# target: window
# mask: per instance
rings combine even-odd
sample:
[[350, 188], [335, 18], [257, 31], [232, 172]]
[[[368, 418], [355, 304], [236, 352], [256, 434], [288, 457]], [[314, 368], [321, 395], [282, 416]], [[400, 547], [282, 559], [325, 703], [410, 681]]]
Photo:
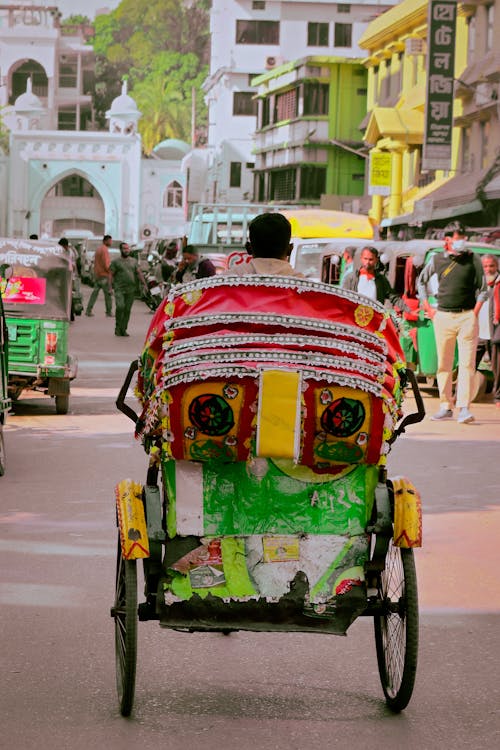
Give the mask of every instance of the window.
[[471, 155], [470, 152], [470, 141], [471, 133], [470, 128], [464, 127], [461, 131], [462, 135], [461, 142], [461, 167], [463, 172], [471, 171], [470, 160]]
[[376, 103], [378, 102], [378, 98], [379, 78], [379, 66], [374, 66], [373, 71], [373, 93], [374, 99]]
[[234, 92], [233, 97], [233, 115], [250, 116], [257, 114], [257, 101], [253, 99], [254, 95], [253, 92]]
[[334, 47], [352, 47], [352, 24], [339, 23], [335, 23], [334, 38]]
[[279, 21], [247, 20], [236, 20], [236, 44], [243, 44], [279, 45], [280, 29]]
[[59, 86], [62, 88], [77, 88], [77, 58], [71, 58], [69, 59], [65, 57], [64, 61], [61, 57], [59, 65]]
[[318, 200], [325, 191], [326, 181], [326, 168], [313, 166], [304, 166], [301, 168], [300, 191], [299, 199], [311, 199]]
[[278, 122], [291, 119], [297, 116], [297, 89], [293, 89], [282, 94], [277, 95], [275, 103], [275, 113], [274, 122]]
[[93, 185], [80, 175], [74, 174], [61, 179], [49, 193], [50, 197], [80, 197], [91, 198], [95, 196]]
[[490, 5], [486, 6], [486, 52], [490, 51], [493, 46], [494, 6], [493, 3]]
[[252, 5], [252, 9], [255, 10], [265, 10], [266, 6], [266, 5], [265, 1], [261, 0], [253, 0]]
[[329, 42], [329, 23], [322, 23], [310, 22], [308, 23], [307, 40], [308, 46], [328, 46]]
[[58, 130], [77, 130], [76, 117], [76, 108], [68, 108], [66, 109], [59, 109], [58, 114]]
[[356, 94], [359, 96], [366, 96], [367, 94], [367, 88], [357, 88], [356, 90]]
[[383, 94], [384, 98], [389, 98], [391, 95], [391, 65], [392, 61], [391, 58], [388, 58], [385, 63], [385, 73], [383, 81]]
[[350, 13], [351, 9], [351, 5], [349, 4], [337, 4], [337, 12], [340, 13]]
[[473, 61], [475, 51], [476, 41], [476, 19], [475, 15], [468, 18], [468, 54], [467, 59], [469, 63]]
[[178, 182], [174, 180], [166, 187], [163, 198], [163, 208], [182, 208], [183, 200], [183, 190], [182, 186]]
[[241, 162], [230, 162], [230, 187], [237, 188], [241, 187]]
[[490, 121], [481, 121], [480, 124], [480, 168], [483, 169], [487, 166], [488, 149], [488, 145], [490, 130]]
[[312, 83], [304, 83], [304, 102], [303, 115], [327, 115], [329, 110], [329, 89], [328, 84]]
[[279, 200], [283, 201], [290, 200], [295, 200], [296, 178], [296, 169], [285, 169], [278, 171], [272, 172], [270, 176], [271, 183], [270, 190], [269, 200]]
[[261, 127], [264, 127], [270, 124], [270, 115], [271, 109], [270, 102], [270, 98], [266, 97], [262, 102], [262, 113], [261, 115], [262, 119], [261, 123]]
[[250, 170], [254, 169], [255, 165], [255, 162], [247, 162], [245, 165], [247, 170], [248, 169]]

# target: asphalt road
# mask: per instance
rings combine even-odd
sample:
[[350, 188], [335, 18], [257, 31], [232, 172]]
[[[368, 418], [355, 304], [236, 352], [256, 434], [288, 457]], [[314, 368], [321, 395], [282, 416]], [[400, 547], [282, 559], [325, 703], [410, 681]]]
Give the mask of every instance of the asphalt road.
[[[386, 710], [377, 671], [371, 620], [359, 619], [346, 637], [300, 634], [187, 634], [160, 630], [156, 622], [139, 623], [139, 654], [135, 711], [129, 720], [119, 716], [115, 694], [113, 624], [108, 612], [113, 600], [116, 539], [113, 486], [125, 476], [144, 482], [147, 458], [132, 436], [132, 422], [115, 410], [114, 401], [130, 361], [138, 354], [151, 316], [141, 303], [135, 303], [129, 338], [116, 338], [99, 299], [95, 318], [80, 318], [72, 325], [72, 348], [81, 361], [68, 416], [56, 416], [52, 400], [43, 396], [22, 398], [6, 425], [7, 473], [0, 481], [0, 615], [1, 635], [0, 746], [6, 750], [133, 747], [204, 750], [279, 750], [341, 748], [457, 749], [500, 746], [500, 689], [498, 677], [500, 648], [500, 514], [499, 457], [500, 417], [488, 402], [473, 406], [478, 419], [474, 425], [436, 424], [426, 420], [398, 440], [389, 459], [390, 475], [407, 474], [421, 490], [424, 507], [424, 547], [416, 553], [421, 609], [421, 651], [415, 691], [407, 711], [395, 717]], [[437, 401], [425, 396], [430, 413]]]

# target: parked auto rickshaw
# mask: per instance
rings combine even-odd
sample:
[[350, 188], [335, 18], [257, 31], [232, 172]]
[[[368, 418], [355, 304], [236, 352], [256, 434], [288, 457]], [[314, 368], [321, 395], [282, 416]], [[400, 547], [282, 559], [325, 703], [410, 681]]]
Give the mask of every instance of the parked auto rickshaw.
[[72, 261], [64, 249], [53, 241], [14, 239], [0, 239], [0, 270], [1, 288], [8, 332], [8, 392], [12, 399], [17, 400], [25, 389], [39, 391], [55, 398], [55, 405], [57, 414], [67, 414], [69, 407], [70, 381], [77, 375], [77, 360], [69, 354], [68, 346], [72, 293]]
[[8, 385], [7, 362], [8, 354], [7, 329], [1, 294], [0, 297], [0, 476], [3, 476], [5, 469], [5, 450], [3, 432], [3, 427], [5, 423], [7, 412], [10, 406], [10, 400], [8, 396]]
[[[137, 655], [137, 621], [157, 620], [161, 627], [188, 632], [287, 631], [344, 635], [358, 616], [373, 616], [378, 667], [386, 702], [393, 712], [403, 710], [411, 698], [416, 671], [418, 642], [418, 603], [413, 548], [421, 545], [421, 510], [418, 492], [406, 477], [387, 478], [386, 459], [393, 441], [410, 423], [420, 421], [425, 413], [414, 375], [408, 374], [419, 410], [405, 416], [401, 406], [407, 382], [397, 328], [386, 308], [355, 293], [299, 277], [216, 276], [175, 286], [154, 315], [141, 359], [132, 363], [116, 404], [131, 419], [150, 459], [145, 484], [126, 478], [116, 486], [118, 538], [115, 599], [111, 611], [115, 626], [116, 676], [121, 715], [130, 715], [134, 699]], [[138, 367], [137, 394], [143, 407], [140, 415], [124, 401]], [[137, 602], [137, 560], [144, 561], [144, 601]]]
[[[428, 386], [434, 386], [437, 370], [437, 353], [433, 322], [422, 309], [418, 310], [415, 316], [405, 316], [407, 320], [402, 344], [406, 355], [407, 362], [411, 363], [418, 377], [426, 381]], [[407, 272], [407, 278], [413, 277], [414, 281], [409, 295], [417, 302], [416, 280], [418, 273], [434, 254], [444, 251], [444, 241], [434, 240], [414, 240], [406, 244], [417, 250], [413, 257], [419, 259], [418, 264], [410, 263]], [[488, 362], [483, 362], [479, 365], [473, 389], [475, 399], [487, 392], [492, 382], [492, 375]], [[467, 246], [471, 251], [480, 255], [490, 254], [496, 256], [500, 263], [500, 248], [493, 245], [467, 242]], [[437, 289], [437, 280], [431, 280], [428, 291], [431, 304], [437, 304], [435, 296]], [[458, 354], [456, 351], [455, 360], [455, 368], [458, 363]]]

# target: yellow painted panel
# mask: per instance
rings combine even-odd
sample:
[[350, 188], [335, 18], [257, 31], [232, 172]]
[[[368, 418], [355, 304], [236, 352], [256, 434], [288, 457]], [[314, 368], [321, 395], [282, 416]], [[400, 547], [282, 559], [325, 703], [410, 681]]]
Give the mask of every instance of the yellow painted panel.
[[149, 557], [149, 547], [142, 495], [142, 485], [127, 479], [121, 481], [116, 487], [116, 499], [118, 520], [122, 553], [123, 559], [137, 559]]
[[394, 530], [393, 539], [395, 546], [407, 548], [422, 546], [422, 523], [421, 500], [420, 496], [414, 485], [407, 479], [402, 477], [391, 478], [394, 495]]
[[301, 380], [300, 373], [291, 371], [271, 370], [262, 370], [259, 389], [258, 421], [256, 455], [263, 457], [288, 458], [297, 460], [300, 446], [300, 390]]

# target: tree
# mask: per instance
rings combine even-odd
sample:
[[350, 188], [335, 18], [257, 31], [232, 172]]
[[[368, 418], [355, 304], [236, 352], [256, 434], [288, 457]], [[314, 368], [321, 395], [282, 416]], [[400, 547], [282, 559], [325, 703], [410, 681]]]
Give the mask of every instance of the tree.
[[129, 75], [129, 93], [135, 98], [143, 116], [139, 124], [145, 150], [148, 154], [155, 144], [167, 136], [190, 140], [191, 120], [191, 88], [195, 86], [197, 94], [197, 132], [206, 130], [206, 111], [200, 86], [206, 76], [209, 51], [209, 0], [194, 2], [187, 0], [123, 0], [111, 14], [96, 17], [95, 24], [94, 50], [97, 56], [96, 73], [96, 114], [100, 124], [104, 122], [105, 111], [110, 107], [113, 98], [119, 93], [120, 83], [124, 75]]

